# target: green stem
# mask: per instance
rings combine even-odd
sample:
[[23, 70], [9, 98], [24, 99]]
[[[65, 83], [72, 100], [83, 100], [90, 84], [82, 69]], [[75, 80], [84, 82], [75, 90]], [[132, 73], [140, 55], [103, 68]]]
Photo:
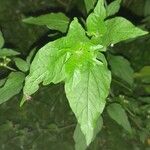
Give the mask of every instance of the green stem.
[[59, 128], [61, 132], [64, 130], [71, 128], [76, 126], [76, 124], [72, 124], [64, 127]]
[[8, 69], [12, 71], [18, 71], [16, 70], [15, 69], [8, 66], [3, 66], [3, 67]]
[[120, 82], [114, 79], [112, 79], [112, 81], [118, 84], [126, 89], [131, 92], [132, 92], [132, 90]]

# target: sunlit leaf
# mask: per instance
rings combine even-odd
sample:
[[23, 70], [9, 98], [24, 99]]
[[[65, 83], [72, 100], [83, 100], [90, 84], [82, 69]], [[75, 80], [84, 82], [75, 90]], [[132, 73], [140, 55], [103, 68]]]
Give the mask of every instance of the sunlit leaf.
[[112, 2], [107, 6], [106, 10], [107, 14], [107, 16], [111, 16], [114, 15], [119, 11], [120, 7], [121, 0], [116, 0]]
[[88, 17], [86, 21], [87, 29], [89, 31], [87, 31], [90, 36], [93, 36], [97, 38], [97, 37], [101, 37], [106, 31], [106, 27], [104, 23], [104, 20], [106, 16], [106, 10], [104, 6], [104, 0], [99, 0], [94, 10]]
[[139, 28], [135, 27], [132, 23], [124, 18], [120, 17], [115, 17], [115, 18], [107, 20], [105, 22], [107, 29], [107, 31], [103, 37], [103, 41], [102, 43], [106, 46], [108, 46], [112, 44], [115, 44], [122, 41], [140, 36], [147, 34], [149, 33], [145, 31], [144, 31]]
[[106, 97], [108, 96], [111, 78], [110, 73], [106, 67], [102, 64], [98, 64], [94, 66], [90, 66], [90, 64], [89, 64], [85, 71], [79, 71], [77, 70], [72, 77], [72, 78], [65, 83], [65, 87], [66, 95], [68, 99], [70, 106], [75, 114], [79, 124], [80, 124], [81, 130], [85, 136], [87, 145], [89, 145], [91, 142], [94, 135], [94, 131], [96, 124], [97, 121], [101, 113], [102, 113], [106, 103]]
[[15, 58], [14, 60], [16, 65], [18, 68], [19, 69], [24, 72], [27, 72], [29, 69], [29, 64], [27, 62], [20, 58]]

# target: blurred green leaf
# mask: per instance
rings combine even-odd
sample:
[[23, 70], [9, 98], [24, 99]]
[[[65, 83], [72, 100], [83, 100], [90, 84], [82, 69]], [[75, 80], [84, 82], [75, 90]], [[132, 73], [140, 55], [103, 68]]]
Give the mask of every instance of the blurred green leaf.
[[87, 150], [85, 149], [89, 146], [87, 146], [85, 137], [81, 130], [80, 126], [78, 123], [74, 132], [74, 136], [75, 146], [75, 150]]
[[6, 57], [19, 55], [20, 53], [11, 49], [6, 48], [2, 48], [1, 50], [0, 48], [0, 57], [5, 57], [6, 55]]
[[0, 48], [2, 48], [4, 44], [4, 40], [1, 30], [0, 32]]
[[147, 93], [150, 94], [150, 84], [148, 85], [144, 85], [144, 88]]
[[86, 8], [88, 14], [94, 7], [97, 0], [84, 0], [84, 1]]
[[129, 61], [123, 57], [121, 56], [108, 55], [108, 61], [110, 65], [112, 73], [116, 76], [121, 79], [127, 83], [131, 86], [132, 86], [134, 80], [133, 75], [134, 72], [131, 66]]
[[27, 55], [26, 62], [29, 64], [31, 64], [31, 62], [36, 51], [36, 48], [32, 49], [28, 56]]
[[150, 97], [139, 97], [138, 99], [143, 102], [145, 103], [149, 103], [150, 105]]
[[4, 86], [0, 88], [0, 104], [1, 104], [7, 101], [12, 97], [20, 92], [23, 86], [23, 84], [25, 76], [23, 73], [19, 72], [12, 72], [8, 77], [6, 82], [5, 82]]
[[66, 32], [68, 28], [69, 24], [69, 19], [65, 14], [61, 13], [49, 13], [51, 14], [47, 14], [36, 17], [30, 17], [23, 20], [23, 22], [36, 25], [46, 25], [49, 29], [53, 30], [57, 30], [61, 32]]
[[145, 16], [149, 16], [150, 14], [150, 0], [145, 0], [144, 15]]
[[144, 83], [150, 83], [150, 66], [144, 66], [140, 71], [134, 74], [134, 77], [138, 79], [142, 79], [140, 80]]
[[108, 104], [107, 111], [110, 117], [114, 120], [126, 130], [130, 133], [132, 133], [132, 129], [126, 113], [125, 111], [120, 104], [114, 103], [109, 105]]

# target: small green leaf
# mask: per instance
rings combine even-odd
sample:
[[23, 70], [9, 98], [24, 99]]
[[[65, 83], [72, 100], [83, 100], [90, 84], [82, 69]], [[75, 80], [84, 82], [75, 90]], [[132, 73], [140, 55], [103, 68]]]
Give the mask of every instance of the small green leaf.
[[124, 18], [120, 17], [115, 17], [115, 18], [107, 20], [105, 22], [107, 29], [107, 31], [103, 37], [103, 41], [102, 43], [106, 46], [108, 46], [112, 44], [115, 44], [122, 41], [133, 38], [147, 34], [149, 33], [145, 31], [144, 31], [139, 28], [135, 27], [132, 23]]
[[0, 104], [1, 104], [7, 101], [12, 97], [19, 93], [21, 90], [23, 86], [24, 78], [25, 80], [25, 75], [23, 73], [19, 72], [12, 72], [8, 77], [3, 87], [0, 88]]
[[[88, 147], [86, 143], [86, 140], [84, 134], [82, 132], [79, 124], [77, 124], [74, 134], [75, 145], [75, 149], [78, 150], [86, 150], [87, 146]], [[93, 141], [98, 133], [102, 128], [103, 124], [103, 120], [101, 116], [100, 116], [96, 124], [96, 126], [94, 130], [94, 134], [92, 140]]]
[[81, 130], [80, 126], [78, 123], [74, 132], [74, 136], [75, 146], [75, 150], [87, 150], [85, 149], [89, 146], [87, 146], [85, 137]]
[[0, 81], [0, 87], [1, 87], [5, 84], [6, 80], [6, 78], [2, 79]]
[[2, 48], [4, 44], [4, 40], [1, 30], [0, 32], [0, 48]]
[[[150, 96], [149, 97], [140, 97], [137, 99], [144, 103], [150, 104]], [[150, 88], [150, 87], [149, 87]], [[149, 91], [150, 91], [150, 90]], [[149, 93], [150, 93], [150, 92]]]
[[104, 5], [104, 0], [99, 0], [94, 10], [94, 12], [89, 15], [86, 21], [88, 35], [97, 37], [101, 37], [106, 31], [106, 27], [104, 23], [104, 19], [106, 18], [106, 11]]
[[29, 64], [27, 62], [20, 58], [14, 58], [15, 63], [18, 68], [19, 69], [24, 72], [27, 72], [29, 69]]
[[113, 76], [114, 75], [121, 79], [127, 83], [131, 86], [133, 85], [134, 77], [133, 79], [134, 73], [134, 72], [131, 66], [129, 61], [123, 57], [122, 56], [118, 56], [110, 55], [109, 53], [108, 61], [110, 65]]
[[26, 62], [30, 65], [34, 55], [36, 50], [36, 48], [32, 49], [28, 56], [27, 55]]
[[149, 85], [145, 85], [143, 86], [145, 90], [149, 95], [150, 93], [150, 85], [148, 84]]
[[150, 83], [150, 66], [144, 66], [140, 71], [134, 74], [134, 77], [138, 79], [142, 79], [140, 80], [144, 83]]
[[57, 30], [61, 32], [66, 32], [68, 28], [69, 23], [69, 19], [65, 14], [61, 13], [49, 13], [51, 14], [47, 14], [36, 17], [30, 17], [23, 20], [23, 22], [36, 25], [46, 25], [49, 29], [53, 30]]
[[84, 1], [86, 8], [88, 14], [94, 7], [97, 0], [84, 0]]
[[116, 0], [112, 2], [107, 6], [106, 10], [107, 14], [108, 17], [114, 15], [119, 11], [120, 7], [121, 0]]
[[72, 50], [76, 49], [76, 46], [80, 47], [79, 46], [81, 45], [74, 44], [74, 41], [78, 43], [80, 43], [84, 44], [84, 42], [89, 42], [91, 41], [87, 38], [86, 33], [84, 29], [78, 21], [77, 17], [76, 19], [75, 17], [74, 19], [71, 23], [69, 27], [68, 34], [67, 33], [68, 43], [70, 43], [73, 49], [74, 46], [74, 49]]
[[15, 56], [20, 54], [20, 53], [11, 49], [5, 48], [1, 49], [0, 50], [0, 58], [3, 57], [7, 56], [7, 57], [11, 56]]
[[128, 119], [127, 115], [125, 111], [120, 104], [114, 103], [112, 104], [111, 104], [107, 107], [107, 111], [110, 117], [114, 120], [126, 130], [130, 133], [132, 133], [132, 129]]
[[98, 0], [98, 1], [94, 9], [94, 11], [93, 15], [98, 16], [96, 17], [100, 16], [98, 17], [102, 19], [102, 20], [106, 18], [106, 10], [104, 4], [104, 0]]
[[102, 62], [103, 62], [103, 63], [107, 68], [107, 64], [108, 64], [106, 59], [103, 53], [98, 52], [97, 57], [98, 60]]
[[76, 117], [81, 127], [81, 130], [85, 136], [86, 140], [86, 144], [89, 145], [91, 142], [94, 135], [94, 131], [96, 124], [97, 121], [105, 106], [106, 101], [106, 97], [108, 96], [110, 86], [111, 76], [109, 71], [103, 64], [99, 63], [100, 64], [94, 65], [87, 64], [88, 67], [83, 71], [77, 70], [75, 71], [73, 76], [69, 80], [65, 82], [65, 90], [70, 106], [75, 114]]

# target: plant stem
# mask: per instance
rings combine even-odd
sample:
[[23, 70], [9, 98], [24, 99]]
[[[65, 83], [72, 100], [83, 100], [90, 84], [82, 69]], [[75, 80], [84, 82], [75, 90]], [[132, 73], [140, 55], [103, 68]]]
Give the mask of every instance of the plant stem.
[[133, 91], [122, 83], [114, 79], [111, 80], [114, 82], [115, 82], [129, 91], [131, 92]]
[[3, 67], [8, 69], [12, 71], [18, 71], [16, 70], [15, 69], [8, 66], [3, 66]]

